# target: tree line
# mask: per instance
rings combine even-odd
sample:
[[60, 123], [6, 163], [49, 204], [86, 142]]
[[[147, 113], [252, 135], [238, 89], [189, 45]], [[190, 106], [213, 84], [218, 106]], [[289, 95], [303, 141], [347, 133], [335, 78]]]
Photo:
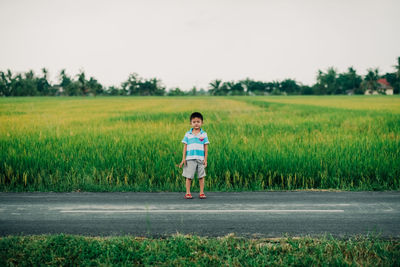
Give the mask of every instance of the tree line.
[[163, 96], [208, 95], [220, 96], [228, 95], [336, 95], [352, 93], [357, 94], [363, 94], [367, 90], [379, 90], [378, 79], [385, 78], [394, 89], [394, 94], [399, 94], [400, 88], [400, 58], [399, 56], [393, 72], [383, 74], [379, 74], [379, 68], [370, 68], [364, 76], [359, 75], [353, 67], [349, 67], [346, 72], [340, 73], [332, 66], [325, 71], [318, 70], [315, 84], [310, 86], [300, 83], [293, 79], [285, 79], [281, 81], [274, 81], [270, 82], [258, 81], [248, 78], [237, 81], [224, 81], [217, 79], [210, 82], [207, 90], [202, 88], [198, 89], [194, 86], [190, 91], [183, 91], [178, 87], [167, 89], [160, 80], [156, 78], [144, 79], [136, 73], [130, 74], [127, 80], [116, 86], [105, 87], [93, 77], [88, 78], [82, 70], [74, 77], [67, 74], [65, 69], [61, 70], [58, 76], [58, 82], [54, 84], [49, 83], [47, 68], [42, 68], [40, 75], [31, 70], [24, 73], [14, 73], [10, 70], [0, 72], [0, 96], [95, 96], [99, 95], [116, 96]]

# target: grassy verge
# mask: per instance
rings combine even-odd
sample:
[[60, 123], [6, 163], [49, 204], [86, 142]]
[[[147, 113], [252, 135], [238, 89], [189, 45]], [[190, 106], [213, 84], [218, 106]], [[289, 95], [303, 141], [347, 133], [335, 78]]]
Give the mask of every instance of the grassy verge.
[[0, 266], [37, 266], [41, 265], [62, 266], [120, 266], [143, 265], [172, 266], [303, 266], [325, 265], [344, 266], [400, 266], [400, 240], [382, 239], [377, 236], [355, 236], [344, 239], [340, 239], [325, 235], [317, 238], [307, 237], [292, 237], [288, 236], [274, 239], [249, 239], [236, 237], [232, 235], [211, 238], [178, 234], [162, 238], [147, 238], [127, 236], [113, 237], [90, 237], [64, 234], [52, 235], [20, 236], [9, 236], [0, 238]]

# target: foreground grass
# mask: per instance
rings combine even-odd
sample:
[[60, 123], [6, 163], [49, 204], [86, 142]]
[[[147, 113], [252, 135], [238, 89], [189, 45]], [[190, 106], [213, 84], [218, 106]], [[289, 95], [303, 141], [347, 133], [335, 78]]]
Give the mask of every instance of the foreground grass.
[[[282, 97], [255, 97], [99, 97], [95, 98], [75, 97], [66, 98], [46, 97], [0, 98], [0, 191], [185, 191], [185, 182], [177, 165], [182, 157], [182, 139], [185, 132], [190, 129], [189, 118], [191, 112], [200, 111], [204, 116], [204, 128], [207, 132], [210, 140], [205, 191], [231, 191], [316, 189], [365, 190], [400, 190], [400, 96], [300, 96]], [[193, 191], [199, 190], [198, 183], [193, 183]]]
[[224, 237], [210, 238], [178, 234], [161, 239], [126, 236], [116, 237], [87, 237], [75, 235], [60, 234], [56, 235], [16, 236], [0, 237], [0, 266], [37, 266], [41, 265], [60, 266], [121, 266], [144, 265], [171, 266], [295, 266], [314, 266], [318, 265], [347, 266], [400, 266], [400, 240], [385, 240], [375, 236], [355, 236], [344, 239], [338, 239], [325, 235], [317, 238], [307, 237], [294, 238], [289, 236], [275, 239], [250, 239], [240, 238], [230, 235]]

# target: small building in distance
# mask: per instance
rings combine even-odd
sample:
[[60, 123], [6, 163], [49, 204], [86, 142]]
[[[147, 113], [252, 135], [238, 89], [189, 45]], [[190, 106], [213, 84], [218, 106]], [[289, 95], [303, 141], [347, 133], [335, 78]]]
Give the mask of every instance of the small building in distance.
[[367, 95], [376, 95], [380, 94], [393, 95], [393, 88], [390, 84], [386, 79], [387, 78], [382, 78], [377, 81], [378, 85], [378, 89], [376, 90], [366, 90], [364, 94]]

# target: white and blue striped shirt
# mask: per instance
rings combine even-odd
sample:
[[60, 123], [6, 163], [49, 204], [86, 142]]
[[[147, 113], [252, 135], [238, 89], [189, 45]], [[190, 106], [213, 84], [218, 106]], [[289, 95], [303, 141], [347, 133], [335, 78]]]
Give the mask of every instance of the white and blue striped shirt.
[[195, 136], [192, 132], [193, 128], [192, 128], [187, 132], [186, 132], [182, 142], [183, 143], [187, 144], [186, 159], [186, 160], [193, 159], [200, 159], [204, 160], [204, 144], [209, 144], [207, 133], [200, 128], [200, 133], [199, 133]]

